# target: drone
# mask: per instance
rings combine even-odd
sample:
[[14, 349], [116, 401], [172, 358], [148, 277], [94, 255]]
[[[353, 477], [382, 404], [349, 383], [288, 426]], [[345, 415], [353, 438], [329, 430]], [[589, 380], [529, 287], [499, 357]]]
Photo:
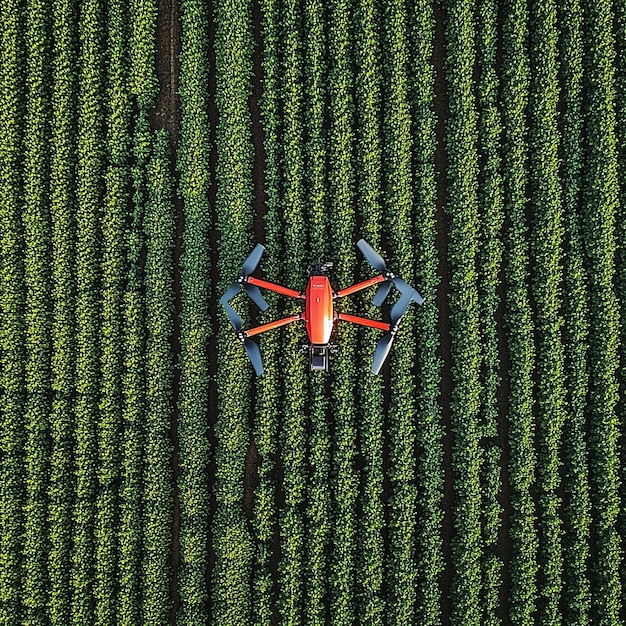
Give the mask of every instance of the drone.
[[[305, 291], [301, 292], [251, 276], [258, 266], [265, 249], [262, 244], [257, 244], [243, 264], [241, 276], [229, 287], [220, 300], [258, 376], [264, 372], [259, 346], [250, 337], [298, 321], [305, 321], [309, 343], [302, 346], [301, 351], [309, 353], [309, 371], [329, 371], [329, 354], [337, 351], [338, 346], [329, 342], [336, 322], [343, 321], [382, 330], [387, 333], [378, 341], [373, 357], [372, 374], [378, 374], [389, 353], [401, 319], [412, 301], [421, 306], [423, 299], [418, 292], [388, 269], [384, 260], [364, 239], [360, 239], [356, 245], [373, 268], [379, 272], [377, 276], [334, 292], [329, 279], [329, 273], [333, 266], [332, 262], [317, 261], [308, 271], [309, 278]], [[264, 312], [269, 306], [261, 294], [261, 287], [285, 296], [305, 301], [305, 311], [246, 330], [242, 329], [243, 323], [241, 318], [229, 304], [242, 287], [255, 304]], [[390, 313], [391, 323], [355, 316], [335, 310], [334, 301], [380, 283], [372, 302], [376, 306], [381, 307], [393, 284], [402, 295], [393, 306]]]

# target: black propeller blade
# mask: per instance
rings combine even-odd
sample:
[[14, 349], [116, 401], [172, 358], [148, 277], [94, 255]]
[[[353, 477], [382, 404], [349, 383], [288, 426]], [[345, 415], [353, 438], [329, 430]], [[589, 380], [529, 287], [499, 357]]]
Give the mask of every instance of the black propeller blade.
[[263, 369], [262, 360], [259, 347], [252, 339], [246, 338], [243, 342], [244, 348], [246, 352], [252, 363], [254, 369], [257, 376], [261, 376], [263, 373]]
[[248, 295], [259, 308], [260, 310], [264, 311], [268, 308], [268, 304], [263, 297], [260, 290], [258, 286], [243, 282], [242, 285], [244, 289]]
[[263, 297], [258, 286], [247, 283], [245, 279], [256, 270], [265, 249], [263, 245], [257, 244], [253, 250], [244, 262], [242, 270], [243, 275], [238, 282], [232, 284], [220, 299], [220, 302], [226, 311], [230, 321], [237, 332], [239, 337], [243, 344], [246, 353], [250, 359], [257, 376], [262, 375], [263, 371], [262, 359], [258, 345], [251, 339], [243, 336], [241, 330], [243, 323], [242, 319], [230, 305], [230, 300], [235, 297], [241, 287], [245, 290], [248, 295], [259, 308], [264, 311], [268, 308], [268, 304]]
[[220, 302], [226, 311], [230, 320], [236, 331], [240, 331], [243, 323], [241, 318], [230, 305], [229, 302], [237, 293], [239, 291], [240, 283], [233, 283], [221, 298]]
[[[404, 296], [408, 291], [413, 293], [412, 300], [421, 305], [423, 300], [420, 294], [404, 281], [398, 277], [394, 276], [388, 280], [381, 283], [372, 301], [375, 306], [381, 306], [389, 292], [392, 282]], [[363, 255], [373, 268], [384, 274], [392, 274], [388, 269], [384, 260], [363, 238], [356, 243]]]
[[403, 316], [412, 300], [413, 296], [412, 292], [408, 292], [403, 294], [399, 300], [393, 305], [391, 312], [391, 317], [393, 325], [397, 325], [399, 320]]
[[[221, 298], [220, 302], [225, 309], [231, 322], [237, 331], [241, 330], [242, 322], [240, 317], [232, 308], [229, 303], [236, 294], [241, 286], [257, 306], [264, 312], [268, 307], [268, 304], [263, 297], [259, 288], [255, 285], [248, 284], [245, 280], [241, 279], [237, 282], [232, 284]], [[257, 244], [245, 261], [243, 265], [243, 279], [244, 279], [256, 269], [260, 261], [265, 249], [262, 244]]]
[[381, 368], [390, 351], [394, 336], [392, 333], [386, 333], [378, 342], [375, 350], [371, 372], [374, 374], [379, 374]]
[[364, 239], [360, 239], [356, 244], [359, 249], [362, 253], [365, 258], [370, 264], [373, 267], [383, 273], [388, 271], [384, 260]]
[[244, 262], [242, 271], [244, 276], [248, 276], [254, 272], [258, 265], [265, 249], [263, 245], [258, 243], [253, 250]]
[[421, 306], [423, 300], [422, 296], [410, 285], [389, 271], [384, 260], [365, 240], [361, 239], [357, 244], [363, 255], [373, 268], [379, 271], [386, 276], [387, 280], [381, 283], [372, 301], [375, 306], [381, 306], [388, 294], [392, 283], [402, 294], [400, 298], [393, 306], [391, 311], [392, 329], [379, 340], [375, 350], [372, 368], [373, 374], [378, 374], [390, 351], [397, 329], [399, 321], [413, 300]]
[[392, 284], [391, 280], [388, 280], [381, 283], [377, 290], [372, 302], [373, 305], [380, 307], [384, 301], [388, 294], [391, 288]]

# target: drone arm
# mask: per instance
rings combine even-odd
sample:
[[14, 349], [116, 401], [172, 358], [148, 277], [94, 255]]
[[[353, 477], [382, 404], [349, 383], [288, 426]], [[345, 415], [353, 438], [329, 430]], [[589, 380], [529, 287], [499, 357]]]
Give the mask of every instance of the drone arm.
[[253, 328], [242, 332], [245, 337], [248, 337], [262, 333], [266, 331], [271, 330], [302, 319], [302, 314], [298, 314], [270, 322]]
[[276, 292], [283, 295], [295, 298], [304, 298], [304, 296], [298, 292], [294, 290], [260, 279], [250, 276], [249, 276], [245, 280], [250, 284]]
[[346, 288], [339, 291], [336, 294], [337, 297], [342, 297], [350, 295], [356, 292], [367, 288], [371, 286], [387, 280], [386, 276], [381, 274], [365, 281], [358, 283]]
[[361, 325], [379, 329], [386, 331], [389, 331], [391, 327], [389, 323], [378, 321], [342, 313], [337, 313], [337, 319], [340, 320], [345, 321]]

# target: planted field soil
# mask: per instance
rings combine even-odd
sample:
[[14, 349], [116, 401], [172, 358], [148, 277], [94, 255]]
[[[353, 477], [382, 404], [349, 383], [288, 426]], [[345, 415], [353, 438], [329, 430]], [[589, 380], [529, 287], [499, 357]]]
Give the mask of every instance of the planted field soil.
[[[60, 624], [371, 625], [621, 624], [626, 621], [626, 446], [623, 434], [626, 417], [626, 4], [619, 0], [218, 0], [6, 0], [1, 3], [0, 183], [0, 626]], [[319, 257], [334, 262], [330, 282], [337, 290], [375, 275], [354, 244], [362, 237], [381, 253], [392, 270], [420, 292], [425, 302], [409, 307], [379, 376], [370, 373], [379, 330], [339, 322], [332, 340], [341, 346], [326, 372], [309, 372], [304, 324], [294, 324], [257, 336], [265, 373], [258, 379], [219, 301], [257, 242], [266, 248], [256, 276], [303, 291], [309, 266]], [[299, 302], [267, 292], [268, 311], [259, 311], [242, 291], [232, 302], [246, 328], [301, 311]], [[341, 301], [341, 312], [388, 320], [397, 289], [380, 309], [372, 304], [373, 289]]]

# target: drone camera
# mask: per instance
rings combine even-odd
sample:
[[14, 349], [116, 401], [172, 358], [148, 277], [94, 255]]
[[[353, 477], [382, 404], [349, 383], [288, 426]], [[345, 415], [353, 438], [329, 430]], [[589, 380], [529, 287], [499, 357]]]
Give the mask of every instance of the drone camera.
[[308, 269], [309, 276], [314, 275], [328, 275], [333, 267], [333, 262], [329, 261], [324, 262], [319, 258], [318, 261]]
[[311, 346], [309, 353], [309, 362], [311, 371], [328, 371], [328, 351], [326, 346]]

